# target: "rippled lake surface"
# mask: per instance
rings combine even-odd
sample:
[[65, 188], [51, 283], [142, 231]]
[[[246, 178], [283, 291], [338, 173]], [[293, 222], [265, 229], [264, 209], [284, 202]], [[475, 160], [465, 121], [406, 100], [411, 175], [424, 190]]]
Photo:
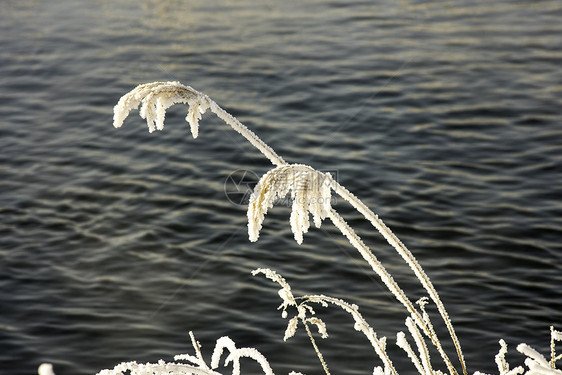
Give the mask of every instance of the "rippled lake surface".
[[[286, 321], [276, 309], [280, 302], [274, 283], [249, 275], [254, 268], [271, 267], [284, 275], [297, 293], [323, 293], [356, 303], [379, 335], [388, 336], [389, 350], [398, 368], [413, 372], [394, 342], [406, 316], [378, 279], [330, 222], [310, 230], [301, 246], [296, 245], [289, 227], [287, 207], [275, 207], [267, 217], [259, 242], [248, 242], [244, 191], [272, 165], [211, 113], [204, 116], [197, 141], [190, 137], [182, 105], [170, 108], [164, 131], [150, 134], [135, 110], [120, 130], [112, 128], [112, 108], [120, 96], [142, 82], [177, 80], [201, 90], [251, 128], [289, 162], [304, 163], [329, 172], [379, 214], [413, 252], [435, 284], [451, 316], [464, 349], [469, 371], [497, 372], [493, 359], [501, 337], [510, 345], [512, 364], [523, 363], [514, 346], [524, 341], [548, 355], [549, 325], [562, 329], [562, 109], [562, 3], [558, 1], [225, 1], [123, 0], [69, 1], [9, 0], [0, 2], [0, 373], [33, 374], [41, 362], [53, 362], [57, 374], [91, 374], [124, 361], [171, 360], [175, 353], [193, 353], [187, 331], [194, 331], [207, 357], [218, 337], [228, 335], [240, 346], [254, 346], [269, 358], [277, 374], [322, 372], [304, 332], [283, 343]], [[333, 374], [367, 374], [377, 362], [365, 338], [353, 330], [351, 318], [334, 309], [318, 309], [331, 337], [318, 343]], [[340, 200], [336, 207], [415, 300], [423, 294], [407, 267], [366, 221]], [[256, 374], [256, 366], [248, 361], [242, 368]]]

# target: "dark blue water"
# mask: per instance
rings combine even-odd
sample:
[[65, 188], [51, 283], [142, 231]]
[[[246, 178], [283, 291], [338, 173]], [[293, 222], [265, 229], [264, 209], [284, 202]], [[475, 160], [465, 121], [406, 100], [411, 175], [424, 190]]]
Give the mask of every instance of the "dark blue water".
[[[215, 339], [227, 334], [241, 346], [254, 346], [269, 358], [277, 374], [294, 370], [312, 374], [322, 371], [303, 331], [287, 343], [282, 342], [286, 321], [279, 316], [277, 289], [271, 282], [249, 276], [252, 268], [272, 267], [284, 275], [298, 293], [324, 293], [356, 303], [378, 333], [389, 337], [389, 349], [398, 367], [411, 370], [393, 343], [406, 315], [336, 229], [326, 221], [320, 230], [312, 229], [300, 247], [292, 239], [285, 206], [271, 210], [258, 243], [247, 241], [245, 205], [233, 204], [225, 193], [225, 181], [235, 170], [249, 170], [260, 176], [271, 167], [263, 157], [211, 114], [204, 115], [198, 140], [193, 140], [183, 119], [186, 109], [176, 105], [167, 114], [165, 131], [150, 135], [135, 111], [121, 130], [112, 128], [112, 108], [120, 96], [138, 84], [158, 80], [177, 80], [203, 91], [258, 134], [287, 160], [337, 172], [337, 178], [384, 219], [416, 256], [436, 286], [452, 318], [465, 352], [469, 371], [496, 372], [493, 359], [501, 337], [511, 346], [513, 365], [524, 359], [513, 352], [516, 344], [526, 342], [548, 355], [549, 324], [562, 328], [562, 56], [562, 3], [558, 1], [251, 1], [104, 0], [76, 1], [9, 0], [0, 2], [0, 373], [33, 374], [41, 362], [52, 362], [58, 374], [91, 374], [126, 360], [145, 362], [192, 351], [187, 332], [193, 330], [208, 357]], [[366, 374], [377, 363], [364, 338], [354, 331], [351, 318], [335, 310], [321, 311], [331, 337], [318, 343], [334, 374]], [[361, 216], [340, 201], [336, 206], [415, 299], [422, 294], [406, 267]], [[248, 374], [257, 370], [247, 363]]]

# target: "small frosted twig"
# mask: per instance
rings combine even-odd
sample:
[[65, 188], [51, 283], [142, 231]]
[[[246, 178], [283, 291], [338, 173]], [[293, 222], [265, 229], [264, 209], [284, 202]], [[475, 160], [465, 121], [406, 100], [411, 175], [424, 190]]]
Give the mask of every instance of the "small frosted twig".
[[555, 368], [550, 365], [542, 355], [528, 345], [523, 343], [517, 346], [517, 350], [528, 357], [525, 361], [525, 364], [529, 367], [529, 371], [526, 372], [526, 375], [562, 375], [562, 371]]
[[509, 365], [505, 359], [505, 355], [506, 355], [508, 350], [506, 342], [502, 339], [499, 340], [500, 348], [500, 349], [498, 353], [495, 357], [495, 361], [498, 367], [498, 370], [500, 374], [504, 374], [508, 372], [509, 370]]
[[557, 370], [549, 367], [545, 367], [534, 361], [529, 358], [525, 359], [525, 363], [529, 368], [525, 375], [561, 375], [562, 371]]
[[245, 357], [250, 358], [259, 363], [265, 375], [274, 375], [272, 370], [266, 358], [257, 350], [253, 348], [236, 348], [235, 342], [225, 335], [217, 340], [212, 356], [211, 366], [214, 370], [220, 365], [220, 359], [223, 353], [224, 349], [228, 349], [230, 353], [225, 360], [225, 366], [232, 362], [233, 364], [233, 375], [240, 375], [240, 358]]
[[552, 326], [550, 326], [551, 334], [551, 340], [552, 342], [557, 341], [562, 341], [562, 331], [560, 331], [554, 330], [554, 327]]
[[499, 339], [500, 349], [498, 353], [495, 357], [495, 361], [498, 367], [498, 372], [499, 370], [500, 375], [519, 375], [524, 373], [524, 368], [520, 366], [515, 367], [514, 369], [510, 370], [509, 365], [505, 358], [506, 353], [507, 355], [508, 348], [506, 343], [503, 339]]
[[319, 359], [326, 374], [330, 375], [330, 372], [321, 352], [320, 351], [310, 330], [307, 323], [303, 320], [303, 325], [304, 325], [308, 336]]
[[260, 268], [252, 271], [252, 275], [255, 276], [258, 274], [262, 274], [274, 282], [278, 283], [282, 288], [278, 293], [283, 302], [280, 308], [282, 308], [284, 317], [286, 317], [286, 313], [285, 309], [289, 306], [297, 306], [297, 303], [292, 293], [290, 285], [286, 281], [282, 276], [278, 274], [274, 271], [267, 268]]
[[429, 315], [425, 309], [425, 305], [429, 302], [427, 297], [423, 297], [416, 301], [422, 313], [422, 317], [424, 322], [426, 323], [426, 327], [420, 327], [423, 329], [427, 328], [430, 333], [429, 337], [430, 336], [437, 337], [437, 335], [435, 331]]
[[526, 374], [531, 375], [562, 375], [562, 371], [556, 369], [552, 367], [548, 361], [539, 353], [527, 344], [522, 343], [517, 346], [517, 350], [521, 353], [527, 356], [525, 363], [529, 368]]
[[[342, 300], [322, 295], [306, 295], [297, 299], [304, 301], [298, 304], [290, 291], [290, 286], [285, 279], [274, 271], [264, 268], [252, 271], [252, 275], [264, 274], [266, 277], [282, 286], [284, 293], [280, 293], [282, 298], [287, 295], [291, 295], [290, 304], [296, 306], [300, 314], [292, 318], [289, 323], [285, 333], [285, 340], [293, 336], [296, 330], [297, 322], [300, 317], [314, 348], [326, 373], [330, 373], [307, 324], [309, 322], [317, 325], [320, 333], [323, 337], [327, 336], [325, 329], [325, 325], [319, 318], [306, 318], [307, 311], [314, 315], [314, 310], [305, 303], [309, 302], [318, 303], [325, 306], [329, 303], [336, 305], [352, 315], [355, 321], [355, 329], [363, 332], [371, 342], [376, 352], [383, 361], [385, 367], [389, 369], [392, 374], [397, 374], [390, 359], [386, 353], [383, 340], [377, 339], [376, 334], [363, 318], [359, 312], [357, 306], [349, 304]], [[287, 304], [285, 300], [282, 306]]]
[[311, 302], [323, 304], [330, 303], [341, 308], [352, 316], [354, 320], [354, 328], [358, 331], [362, 332], [368, 339], [376, 353], [383, 362], [384, 365], [388, 372], [396, 375], [397, 373], [386, 351], [384, 342], [384, 338], [378, 339], [376, 334], [360, 313], [357, 306], [348, 303], [343, 300], [323, 295], [307, 295], [300, 297], [307, 302]]
[[328, 336], [326, 325], [321, 319], [314, 317], [310, 317], [312, 318], [307, 318], [305, 322], [313, 324], [317, 327], [319, 333], [323, 339], [327, 338]]
[[[421, 327], [426, 333], [425, 328], [429, 332], [428, 337], [433, 337], [437, 338], [437, 335], [433, 326], [430, 319], [429, 315], [425, 309], [425, 305], [429, 302], [427, 297], [423, 297], [416, 301], [421, 311], [423, 320], [426, 324], [426, 326]], [[449, 367], [449, 369], [453, 366], [447, 358], [443, 358], [445, 362]], [[428, 359], [429, 357], [429, 352], [426, 348]], [[445, 352], [440, 352], [442, 355]], [[431, 371], [435, 372], [434, 370]], [[425, 341], [424, 344], [425, 347]]]
[[298, 304], [291, 291], [291, 288], [284, 278], [276, 272], [267, 268], [261, 268], [252, 271], [252, 275], [263, 274], [269, 279], [279, 284], [282, 288], [278, 293], [284, 302], [281, 306], [284, 310], [284, 317], [286, 313], [285, 309], [289, 306], [295, 306], [299, 314], [290, 320], [284, 335], [284, 341], [290, 338], [295, 334], [299, 318], [301, 320], [307, 332], [307, 334], [320, 361], [326, 374], [330, 375], [327, 365], [322, 355], [308, 326], [308, 322], [317, 325], [319, 331], [323, 338], [327, 336], [325, 325], [319, 318], [306, 318], [306, 312], [309, 311], [312, 315], [315, 311], [304, 303]]
[[562, 354], [558, 355], [559, 356], [556, 355], [555, 344], [556, 341], [562, 341], [562, 332], [560, 331], [554, 330], [554, 326], [550, 326], [551, 336], [550, 349], [551, 347], [551, 360], [549, 363], [552, 368], [555, 368], [555, 365], [558, 360], [562, 359]]
[[196, 353], [196, 357], [186, 354], [178, 355], [174, 356], [174, 360], [187, 360], [199, 366], [208, 370], [210, 370], [210, 369], [206, 363], [202, 355], [200, 347], [200, 344], [196, 341], [192, 331], [189, 332], [189, 333], [191, 340], [193, 346]]
[[543, 366], [550, 367], [548, 362], [547, 361], [544, 357], [544, 356], [539, 353], [534, 349], [528, 345], [524, 343], [517, 345], [517, 350], [521, 353], [525, 355], [529, 358]]
[[412, 319], [409, 316], [406, 320], [406, 325], [417, 346], [420, 357], [426, 374], [432, 374], [433, 370], [431, 365], [429, 352], [424, 340], [418, 328]]
[[418, 357], [414, 352], [407, 340], [404, 332], [398, 332], [397, 337], [396, 344], [405, 351], [408, 356], [409, 357], [419, 373], [423, 375], [425, 372], [424, 368], [421, 363]]

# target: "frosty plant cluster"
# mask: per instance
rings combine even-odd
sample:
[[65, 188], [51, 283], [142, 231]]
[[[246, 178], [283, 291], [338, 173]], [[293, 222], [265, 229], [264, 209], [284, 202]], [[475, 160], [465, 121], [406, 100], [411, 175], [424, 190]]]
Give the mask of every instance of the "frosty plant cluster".
[[[301, 244], [312, 223], [318, 228], [328, 218], [357, 250], [406, 311], [405, 332], [397, 332], [396, 345], [402, 349], [405, 355], [397, 360], [409, 360], [416, 371], [423, 375], [467, 375], [467, 368], [461, 347], [450, 318], [434, 286], [413, 255], [376, 214], [328, 173], [319, 171], [308, 165], [288, 163], [251, 131], [204, 94], [178, 82], [155, 82], [140, 85], [122, 97], [114, 109], [114, 126], [119, 129], [132, 109], [140, 108], [140, 116], [146, 120], [150, 132], [163, 129], [166, 110], [175, 103], [186, 103], [189, 108], [186, 118], [193, 136], [197, 138], [201, 116], [209, 109], [258, 149], [275, 166], [260, 178], [250, 197], [247, 211], [249, 240], [253, 242], [258, 240], [266, 215], [276, 201], [289, 196], [291, 203], [290, 226], [297, 244]], [[362, 332], [373, 349], [373, 374], [380, 375], [398, 374], [393, 362], [387, 352], [387, 339], [378, 335], [360, 313], [358, 306], [324, 295], [294, 296], [287, 281], [273, 270], [264, 268], [253, 271], [253, 275], [262, 275], [278, 284], [283, 317], [289, 319], [284, 337], [285, 341], [295, 335], [299, 326], [303, 327], [315, 350], [325, 374], [330, 374], [329, 368], [318, 347], [311, 327], [315, 327], [322, 339], [328, 336], [326, 324], [317, 316], [313, 305], [334, 306], [342, 309], [352, 317], [354, 330]], [[190, 332], [195, 355], [177, 355], [174, 362], [164, 362], [141, 364], [125, 361], [113, 369], [100, 371], [99, 375], [192, 374], [224, 374], [225, 369], [219, 369], [223, 353], [228, 352], [223, 365], [232, 367], [232, 374], [237, 375], [241, 373], [240, 359], [246, 357], [258, 362], [266, 375], [274, 373], [263, 355], [253, 348], [237, 348], [234, 342], [227, 337], [218, 338], [210, 364], [203, 359], [199, 344]], [[364, 216], [404, 260], [426, 291], [428, 295], [415, 302], [410, 299], [388, 271], [356, 233], [331, 205], [333, 196], [339, 196]], [[527, 374], [562, 375], [556, 364], [562, 357], [556, 354], [555, 343], [562, 340], [562, 333], [551, 328], [551, 356], [550, 361], [524, 343], [516, 349], [527, 357], [525, 361], [526, 369], [520, 366], [511, 369], [505, 358], [508, 346], [500, 340], [500, 350], [495, 359], [500, 375]], [[453, 353], [446, 353], [425, 306], [429, 303], [433, 303], [446, 327], [454, 349]], [[434, 354], [439, 355], [440, 361], [429, 359]], [[42, 371], [52, 371], [51, 367], [45, 366]], [[295, 315], [289, 318], [289, 311], [296, 311]], [[439, 362], [441, 368], [433, 368]]]

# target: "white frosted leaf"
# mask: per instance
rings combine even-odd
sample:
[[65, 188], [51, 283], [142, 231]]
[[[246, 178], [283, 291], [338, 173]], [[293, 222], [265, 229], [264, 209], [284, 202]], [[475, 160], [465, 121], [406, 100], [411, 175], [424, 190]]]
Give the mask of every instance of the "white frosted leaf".
[[553, 340], [562, 341], [562, 331], [558, 331], [553, 329], [551, 331], [551, 336]]
[[311, 318], [307, 319], [307, 321], [317, 326], [318, 331], [322, 338], [327, 338], [328, 336], [326, 325], [321, 319], [313, 317], [314, 318]]
[[286, 329], [283, 340], [285, 341], [290, 338], [293, 337], [296, 331], [298, 324], [298, 316], [294, 316], [289, 322]]

